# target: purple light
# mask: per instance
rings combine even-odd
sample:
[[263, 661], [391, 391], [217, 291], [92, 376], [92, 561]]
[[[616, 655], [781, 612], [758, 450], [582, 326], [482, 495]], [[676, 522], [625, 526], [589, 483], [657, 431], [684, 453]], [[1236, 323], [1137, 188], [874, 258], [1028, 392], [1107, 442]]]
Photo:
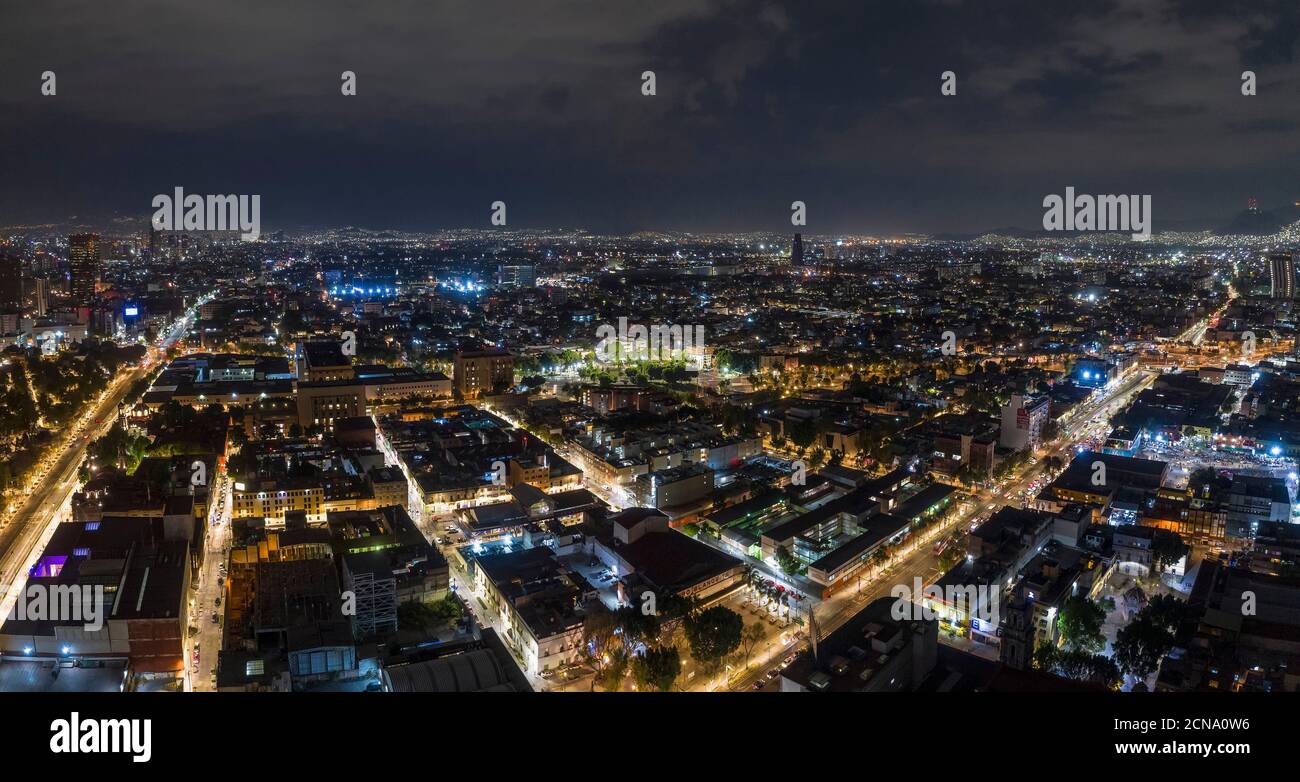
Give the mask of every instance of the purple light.
[[67, 560], [67, 556], [63, 555], [48, 555], [40, 559], [32, 568], [30, 574], [33, 577], [42, 578], [46, 577], [51, 578], [55, 578], [59, 576], [63, 567]]

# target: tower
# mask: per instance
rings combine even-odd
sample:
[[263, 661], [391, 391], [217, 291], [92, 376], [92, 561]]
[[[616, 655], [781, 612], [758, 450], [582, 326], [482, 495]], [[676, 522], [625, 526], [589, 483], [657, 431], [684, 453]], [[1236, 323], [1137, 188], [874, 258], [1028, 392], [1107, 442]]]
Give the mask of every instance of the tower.
[[1018, 670], [1028, 670], [1031, 666], [1035, 634], [1033, 624], [1033, 601], [1029, 599], [1023, 586], [1018, 584], [1007, 601], [1003, 610], [1002, 635], [1000, 650], [1000, 660], [1009, 667]]
[[1288, 253], [1274, 253], [1269, 256], [1269, 262], [1271, 298], [1289, 300], [1294, 298], [1295, 263], [1293, 254]]
[[79, 307], [89, 306], [94, 298], [95, 290], [100, 277], [100, 237], [95, 233], [73, 235], [69, 239], [68, 256], [71, 275], [70, 280], [70, 292], [73, 305]]
[[44, 317], [48, 314], [49, 302], [49, 280], [44, 277], [36, 277], [34, 281], [34, 300], [37, 317]]
[[791, 262], [793, 266], [799, 266], [803, 265], [804, 249], [801, 233], [795, 233], [793, 239], [791, 253]]

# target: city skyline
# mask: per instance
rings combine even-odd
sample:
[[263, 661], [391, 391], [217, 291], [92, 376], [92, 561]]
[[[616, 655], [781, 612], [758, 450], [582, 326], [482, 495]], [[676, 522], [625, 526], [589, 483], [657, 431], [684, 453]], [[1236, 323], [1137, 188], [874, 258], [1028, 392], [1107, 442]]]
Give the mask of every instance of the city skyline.
[[[762, 755], [869, 763], [933, 756], [954, 704], [1006, 735], [996, 764], [1055, 768], [1081, 754], [1125, 774], [1127, 755], [1285, 757], [1288, 696], [1300, 693], [1300, 58], [1300, 6], [1293, 1], [787, 0], [391, 0], [382, 3], [161, 0], [76, 1], [5, 9], [0, 26], [0, 693], [13, 699], [8, 743], [55, 773], [80, 761], [232, 774], [284, 764], [337, 770], [348, 755], [383, 774], [430, 768], [460, 749], [552, 739], [555, 760], [517, 751], [529, 774], [576, 765], [618, 770], [684, 736], [708, 736], [710, 757], [736, 765], [761, 730], [778, 738]], [[632, 697], [659, 730], [610, 728], [598, 705]], [[1051, 697], [1070, 738], [1018, 737]], [[548, 706], [540, 722], [507, 702], [510, 696]], [[759, 731], [748, 706], [774, 707]]]

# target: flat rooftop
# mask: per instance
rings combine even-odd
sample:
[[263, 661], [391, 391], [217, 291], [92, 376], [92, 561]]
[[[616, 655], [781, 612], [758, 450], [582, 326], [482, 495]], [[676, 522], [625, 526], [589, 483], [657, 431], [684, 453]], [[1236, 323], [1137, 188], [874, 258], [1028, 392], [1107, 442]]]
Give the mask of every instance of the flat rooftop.
[[101, 667], [55, 667], [55, 662], [47, 660], [43, 661], [6, 660], [0, 662], [0, 692], [120, 692], [126, 670], [126, 661], [105, 661]]

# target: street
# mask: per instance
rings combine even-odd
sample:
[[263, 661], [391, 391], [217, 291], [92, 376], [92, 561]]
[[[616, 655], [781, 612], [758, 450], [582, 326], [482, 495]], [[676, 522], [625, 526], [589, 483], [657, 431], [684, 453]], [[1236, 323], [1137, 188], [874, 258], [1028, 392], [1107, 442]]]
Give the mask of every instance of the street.
[[17, 587], [6, 591], [0, 604], [0, 615], [9, 615], [31, 566], [59, 522], [67, 519], [72, 496], [78, 485], [78, 469], [90, 443], [107, 432], [116, 421], [119, 406], [135, 382], [147, 376], [165, 356], [167, 348], [187, 331], [196, 311], [192, 308], [150, 350], [145, 360], [138, 366], [119, 372], [103, 392], [94, 406], [81, 416], [55, 448], [54, 462], [43, 478], [37, 480], [28, 497], [10, 516], [0, 531], [0, 584]]
[[[217, 477], [212, 490], [214, 498], [210, 508], [204, 559], [196, 584], [190, 595], [186, 644], [187, 659], [185, 675], [188, 691], [210, 691], [214, 689], [218, 655], [222, 647], [225, 605], [217, 605], [216, 600], [224, 597], [225, 564], [229, 553], [232, 503], [231, 485], [224, 471]], [[197, 628], [198, 634], [191, 635], [188, 628]], [[214, 623], [211, 619], [213, 613], [217, 614], [219, 621]]]

